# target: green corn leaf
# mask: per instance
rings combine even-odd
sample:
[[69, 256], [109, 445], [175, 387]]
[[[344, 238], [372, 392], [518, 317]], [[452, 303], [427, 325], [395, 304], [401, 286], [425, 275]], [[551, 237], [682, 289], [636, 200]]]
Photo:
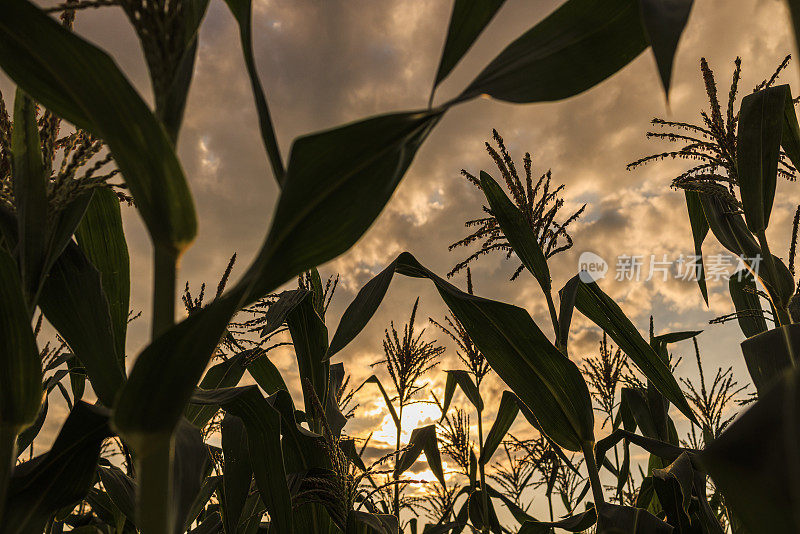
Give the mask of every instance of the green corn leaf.
[[581, 280], [576, 299], [576, 306], [581, 313], [591, 320], [608, 334], [664, 396], [676, 406], [690, 421], [697, 421], [676, 380], [667, 365], [645, 340], [615, 302], [603, 292], [595, 282], [587, 283]]
[[479, 2], [475, 2], [468, 0], [455, 0], [452, 10], [446, 40], [434, 82], [434, 90], [450, 73], [470, 48], [504, 3], [505, 0], [491, 0]]
[[220, 405], [227, 411], [243, 419], [247, 431], [248, 449], [252, 451], [259, 451], [259, 454], [252, 453], [250, 459], [257, 486], [269, 513], [274, 526], [281, 533], [291, 534], [295, 531], [291, 500], [286, 480], [281, 442], [281, 416], [261, 394], [256, 386], [229, 388], [212, 391], [198, 391], [192, 399], [192, 403], [215, 405]]
[[442, 110], [397, 113], [379, 116], [299, 138], [293, 143], [283, 189], [273, 217], [271, 230], [257, 259], [245, 275], [245, 279], [255, 281], [247, 300], [259, 298], [304, 270], [324, 263], [349, 249], [371, 224], [388, 201], [411, 162], [417, 150], [441, 116]]
[[242, 419], [230, 414], [226, 414], [222, 422], [221, 430], [223, 455], [224, 461], [222, 498], [220, 502], [226, 533], [236, 533], [242, 518], [242, 514], [250, 488], [252, 476], [252, 470], [247, 442], [247, 433]]
[[643, 26], [654, 54], [665, 93], [668, 98], [674, 59], [679, 41], [692, 9], [693, 0], [639, 0]]
[[135, 514], [135, 482], [117, 467], [110, 467], [98, 466], [98, 475], [109, 498], [123, 516], [135, 526], [136, 525]]
[[553, 522], [529, 521], [523, 523], [518, 534], [552, 534], [554, 527], [572, 532], [582, 532], [588, 529], [597, 522], [596, 508], [592, 507], [582, 513], [567, 517], [561, 520]]
[[633, 507], [616, 505], [608, 503], [604, 503], [599, 506], [598, 532], [623, 532], [627, 534], [672, 534], [674, 530], [672, 526], [645, 510]]
[[[487, 499], [488, 505], [488, 510], [484, 510], [483, 503], [484, 495], [483, 490], [478, 489], [472, 492], [469, 496], [467, 504], [470, 523], [473, 527], [482, 531], [501, 532], [502, 530], [491, 499]], [[488, 511], [488, 517], [486, 514]]]
[[263, 87], [260, 81], [255, 63], [252, 34], [252, 0], [226, 0], [227, 5], [234, 16], [239, 27], [241, 45], [259, 119], [259, 124], [262, 140], [270, 160], [274, 177], [279, 185], [283, 185], [285, 172], [277, 143], [276, 137]]
[[14, 127], [12, 132], [11, 147], [13, 165], [12, 180], [14, 196], [17, 209], [19, 260], [22, 280], [31, 308], [35, 305], [41, 281], [46, 274], [48, 227], [47, 177], [45, 172], [36, 114], [36, 104], [18, 87], [14, 105]]
[[448, 410], [457, 386], [461, 389], [479, 413], [483, 411], [484, 404], [478, 389], [467, 371], [461, 370], [449, 370], [445, 371], [447, 375], [442, 411], [442, 419]]
[[[220, 486], [222, 476], [217, 475], [215, 476], [208, 476], [204, 479], [202, 487], [190, 509], [185, 521], [183, 530], [189, 532], [190, 526], [198, 517], [205, 508], [212, 496]], [[253, 495], [257, 497], [258, 494]]]
[[700, 454], [701, 463], [724, 496], [725, 501], [749, 532], [797, 532], [800, 528], [800, 457], [797, 446], [797, 437], [800, 433], [800, 387], [800, 373], [792, 369], [787, 371], [766, 394], [728, 426], [726, 430]]
[[361, 386], [355, 390], [357, 392], [365, 385], [369, 383], [375, 384], [377, 386], [383, 397], [386, 405], [394, 422], [396, 427], [400, 428], [400, 421], [395, 409], [387, 392], [376, 375], [372, 375], [364, 381]]
[[[692, 493], [694, 473], [690, 458], [687, 453], [683, 453], [671, 464], [663, 469], [654, 469], [652, 474], [653, 485], [661, 505], [665, 510], [668, 522], [678, 528], [682, 532], [690, 532], [691, 527], [690, 506], [692, 502]], [[699, 497], [705, 499], [705, 493]]]
[[[209, 368], [199, 385], [200, 389], [207, 390], [212, 390], [237, 386], [245, 372], [245, 362], [255, 350], [251, 349], [242, 352], [224, 361]], [[211, 405], [188, 405], [185, 411], [185, 416], [189, 422], [199, 428], [203, 428], [211, 419], [220, 407]]]
[[163, 127], [107, 54], [61, 26], [26, 0], [11, 0], [4, 5], [4, 16], [0, 22], [0, 66], [26, 93], [64, 119], [102, 139], [107, 143], [126, 182], [155, 244], [165, 250], [180, 252], [190, 244], [196, 233], [196, 219], [191, 195], [171, 142]]
[[325, 444], [322, 436], [308, 430], [299, 424], [295, 407], [290, 394], [286, 391], [280, 390], [268, 398], [268, 402], [280, 415], [284, 465], [287, 473], [298, 473], [316, 469], [331, 469], [330, 460], [324, 449]]
[[77, 243], [88, 259], [100, 273], [103, 290], [108, 300], [118, 359], [124, 364], [127, 326], [129, 318], [130, 302], [130, 260], [122, 222], [120, 204], [116, 194], [111, 190], [104, 187], [95, 190], [87, 210], [75, 233]]
[[[766, 88], [746, 96], [742, 100], [738, 126], [737, 149], [737, 170], [743, 210], [747, 225], [751, 232], [756, 233], [764, 231], [768, 226], [775, 193], [782, 135], [787, 112], [792, 115], [796, 133], [797, 123], [789, 85], [780, 85]], [[796, 150], [798, 146], [792, 142], [791, 147]]]
[[703, 332], [701, 329], [697, 331], [688, 331], [672, 332], [655, 336], [653, 339], [654, 343], [658, 345], [664, 344], [664, 345], [678, 342], [694, 338]]
[[265, 353], [254, 358], [251, 362], [247, 364], [247, 371], [260, 387], [270, 396], [279, 389], [289, 391], [280, 372], [275, 365]]
[[212, 466], [207, 444], [203, 442], [201, 430], [189, 423], [186, 419], [182, 418], [176, 430], [174, 438], [174, 457], [172, 482], [173, 486], [172, 492], [173, 506], [176, 517], [175, 534], [182, 534], [183, 528], [198, 496], [202, 490], [205, 478], [209, 475]]
[[594, 419], [588, 389], [577, 366], [552, 345], [536, 325], [526, 311], [518, 307], [470, 295], [458, 289], [422, 266], [411, 254], [403, 253], [382, 272], [364, 286], [343, 315], [331, 346], [339, 350], [360, 332], [377, 309], [395, 272], [412, 277], [430, 279], [449, 308], [465, 328], [481, 352], [485, 354], [491, 366], [535, 416], [543, 432], [559, 445], [570, 450], [580, 450], [581, 443], [593, 440]]
[[68, 344], [83, 366], [99, 399], [107, 406], [111, 407], [125, 380], [123, 361], [118, 354], [108, 302], [101, 280], [101, 275], [75, 243], [71, 242], [53, 266], [43, 287], [39, 304], [46, 317]]
[[738, 314], [737, 321], [745, 337], [751, 337], [768, 330], [762, 309], [760, 298], [756, 293], [756, 285], [754, 277], [748, 269], [740, 269], [729, 278], [729, 290], [732, 301]]
[[375, 514], [359, 511], [349, 511], [347, 519], [345, 534], [398, 534], [399, 528], [397, 517], [385, 514]]
[[431, 470], [441, 484], [445, 484], [444, 476], [438, 444], [435, 425], [427, 425], [413, 430], [407, 446], [405, 450], [401, 455], [394, 470], [396, 475], [402, 474], [412, 466], [423, 452], [425, 452], [427, 462]]
[[739, 213], [732, 213], [730, 208], [721, 200], [717, 196], [709, 194], [698, 194], [706, 221], [710, 229], [721, 245], [734, 254], [742, 256], [746, 259], [758, 256], [761, 252], [760, 246], [752, 234], [748, 229], [744, 219]]
[[574, 277], [567, 282], [559, 292], [560, 304], [558, 319], [559, 330], [558, 335], [558, 344], [566, 354], [567, 349], [570, 327], [580, 281], [579, 277]]
[[742, 351], [748, 371], [759, 395], [763, 395], [767, 393], [775, 382], [780, 379], [784, 372], [794, 366], [796, 361], [800, 361], [800, 325], [791, 324], [781, 326], [750, 337], [741, 343]]
[[510, 44], [485, 68], [456, 100], [463, 101], [485, 94], [501, 100], [517, 103], [558, 100], [578, 94], [601, 82], [625, 66], [647, 48], [648, 40], [643, 27], [638, 3], [634, 0], [569, 0], [561, 5], [558, 9]]
[[71, 411], [49, 451], [43, 455], [18, 466], [9, 488], [5, 511], [0, 526], [0, 534], [24, 534], [44, 531], [45, 525], [52, 515], [64, 507], [73, 505], [83, 499], [93, 484], [102, 441], [110, 435], [107, 410], [78, 401]]
[[496, 418], [489, 432], [486, 437], [481, 455], [477, 461], [483, 465], [487, 464], [499, 446], [516, 418], [519, 411], [518, 398], [508, 391], [504, 391], [502, 395]]
[[334, 437], [339, 438], [342, 430], [347, 423], [347, 419], [341, 411], [339, 403], [339, 393], [345, 378], [345, 371], [343, 363], [338, 363], [330, 366], [329, 379], [327, 398], [325, 405], [325, 419]]
[[37, 417], [43, 399], [41, 362], [33, 333], [30, 324], [30, 318], [16, 264], [5, 248], [0, 248], [0, 367], [0, 425], [4, 432], [12, 430], [15, 435], [33, 423]]
[[702, 296], [708, 306], [708, 293], [702, 254], [702, 245], [709, 231], [709, 227], [705, 217], [700, 199], [699, 192], [688, 191], [684, 191], [694, 244], [694, 253], [697, 258], [698, 267], [696, 273], [697, 280]]
[[517, 256], [536, 279], [544, 292], [549, 293], [551, 286], [551, 278], [546, 259], [536, 235], [530, 227], [521, 211], [510, 201], [505, 193], [491, 176], [481, 170], [480, 177], [481, 188], [489, 202], [492, 213], [496, 218], [506, 238], [509, 242]]

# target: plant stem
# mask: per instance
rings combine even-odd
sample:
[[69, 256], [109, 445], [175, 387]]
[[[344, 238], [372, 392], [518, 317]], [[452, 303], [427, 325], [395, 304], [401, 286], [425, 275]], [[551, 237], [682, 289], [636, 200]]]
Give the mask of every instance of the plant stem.
[[[488, 525], [489, 522], [489, 514], [488, 491], [486, 487], [485, 476], [485, 462], [479, 460], [480, 485], [481, 483], [483, 515]], [[482, 410], [477, 409], [478, 419], [479, 454], [479, 458], [483, 459], [483, 440], [482, 419]], [[487, 532], [486, 525], [481, 526], [481, 532]], [[484, 459], [484, 460], [488, 461], [488, 459]]]
[[172, 476], [173, 442], [172, 435], [155, 437], [147, 436], [140, 440], [134, 448], [137, 452], [136, 459], [139, 489], [137, 503], [137, 516], [142, 534], [174, 534], [175, 519], [172, 508]]
[[595, 508], [604, 503], [603, 489], [600, 481], [599, 474], [594, 455], [594, 444], [592, 441], [582, 442], [582, 448], [588, 471], [592, 490], [595, 501]]
[[398, 418], [398, 422], [396, 426], [396, 442], [395, 463], [395, 467], [393, 475], [394, 482], [394, 508], [397, 514], [398, 524], [400, 520], [400, 499], [399, 476], [397, 469], [400, 456], [401, 441], [402, 421], [403, 405], [401, 402], [399, 409]]
[[8, 486], [13, 473], [17, 455], [17, 438], [19, 431], [18, 427], [14, 426], [0, 425], [0, 521], [2, 520], [3, 512]]
[[154, 250], [154, 273], [153, 296], [152, 341], [174, 325], [175, 309], [177, 253], [155, 245]]

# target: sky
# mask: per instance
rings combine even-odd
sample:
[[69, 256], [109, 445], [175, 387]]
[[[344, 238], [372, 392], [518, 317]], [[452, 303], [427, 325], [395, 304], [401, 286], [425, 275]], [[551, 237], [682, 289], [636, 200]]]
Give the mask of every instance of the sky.
[[[467, 235], [464, 221], [481, 216], [482, 195], [460, 175], [460, 169], [498, 174], [483, 146], [496, 127], [520, 168], [524, 152], [532, 153], [535, 176], [551, 169], [554, 183], [565, 184], [566, 211], [587, 204], [584, 215], [570, 228], [575, 247], [551, 260], [554, 287], [560, 287], [577, 272], [579, 256], [588, 250], [607, 260], [610, 271], [600, 284], [646, 335], [649, 316], [654, 314], [656, 332], [705, 329], [698, 341], [707, 368], [732, 366], [740, 382], [748, 379], [738, 345], [743, 338], [736, 324], [708, 325], [709, 320], [732, 310], [725, 281], [709, 281], [710, 305], [706, 307], [694, 282], [673, 279], [645, 281], [651, 255], [671, 261], [694, 252], [682, 193], [669, 189], [670, 180], [688, 166], [682, 161], [668, 161], [627, 172], [626, 164], [648, 154], [668, 150], [668, 145], [644, 138], [653, 116], [695, 123], [707, 103], [698, 65], [704, 55], [716, 74], [721, 95], [727, 94], [735, 56], [743, 57], [742, 88], [745, 93], [768, 75], [793, 48], [785, 4], [778, 0], [705, 0], [696, 2], [678, 51], [669, 102], [665, 99], [649, 49], [613, 77], [581, 95], [555, 103], [515, 105], [482, 98], [451, 108], [423, 145], [394, 196], [373, 225], [351, 250], [320, 268], [323, 277], [339, 273], [340, 282], [326, 319], [332, 336], [339, 317], [361, 286], [403, 251], [411, 251], [424, 265], [443, 275], [472, 250], [448, 251], [448, 245]], [[285, 161], [295, 137], [380, 113], [425, 108], [443, 44], [452, 2], [441, 0], [259, 0], [254, 9], [255, 57]], [[216, 284], [232, 253], [239, 254], [232, 278], [241, 274], [263, 241], [278, 193], [259, 136], [255, 110], [234, 21], [222, 1], [212, 2], [200, 33], [199, 53], [178, 149], [197, 206], [199, 238], [182, 259], [178, 285]], [[415, 298], [420, 297], [420, 319], [442, 319], [446, 311], [429, 282], [397, 278], [375, 317], [354, 342], [338, 355], [356, 385], [374, 371], [387, 381], [389, 377], [369, 365], [382, 357], [381, 339], [390, 320], [399, 326], [407, 320]], [[437, 92], [437, 103], [454, 96], [506, 45], [553, 10], [560, 2], [508, 0], [473, 48]], [[108, 8], [79, 13], [75, 31], [108, 51], [147, 101], [153, 101], [139, 43], [119, 8]], [[545, 302], [533, 277], [525, 273], [515, 283], [508, 280], [518, 263], [490, 254], [471, 265], [476, 294], [525, 307], [548, 336], [551, 332]], [[130, 360], [148, 343], [152, 249], [141, 219], [132, 208], [122, 208], [132, 263], [132, 310], [144, 312], [130, 327], [127, 347]], [[359, 437], [378, 427], [373, 443], [379, 449], [392, 441], [389, 418], [376, 390], [360, 396], [358, 416], [345, 430]], [[795, 183], [779, 183], [769, 236], [774, 254], [787, 255], [792, 213], [800, 200]], [[596, 351], [600, 333], [586, 319], [575, 317], [570, 340], [572, 358], [577, 361]], [[644, 257], [642, 281], [614, 281], [619, 255]], [[290, 349], [270, 354], [287, 379], [296, 387], [296, 364]], [[459, 368], [452, 345], [428, 324], [426, 337], [449, 347], [438, 369]], [[674, 346], [676, 356], [685, 356], [676, 374], [695, 378], [691, 342]], [[426, 425], [438, 414], [422, 403], [415, 422]], [[484, 397], [497, 400], [504, 385], [492, 378]], [[441, 393], [445, 373], [429, 373], [430, 388]], [[798, 65], [793, 63], [780, 80], [796, 85]], [[0, 72], [0, 89], [7, 98], [13, 94], [11, 82]], [[704, 253], [717, 254], [723, 250], [710, 238]], [[497, 402], [487, 402], [486, 425], [492, 421]], [[58, 427], [57, 412], [48, 420], [49, 433]], [[463, 275], [451, 280], [465, 288]], [[512, 431], [525, 432], [520, 420]]]

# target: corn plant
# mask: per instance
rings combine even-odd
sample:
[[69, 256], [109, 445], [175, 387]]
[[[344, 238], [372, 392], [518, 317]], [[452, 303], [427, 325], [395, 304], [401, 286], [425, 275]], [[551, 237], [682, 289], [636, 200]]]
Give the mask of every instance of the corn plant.
[[[70, 0], [51, 9], [63, 15], [64, 25], [27, 0], [7, 0], [0, 18], [0, 69], [18, 85], [12, 118], [0, 111], [2, 194], [0, 219], [0, 533], [88, 530], [169, 534], [200, 528], [199, 532], [397, 532], [399, 518], [355, 508], [361, 494], [353, 466], [367, 473], [340, 432], [346, 420], [337, 407], [344, 368], [329, 361], [348, 343], [377, 304], [374, 298], [348, 312], [330, 342], [320, 304], [322, 283], [314, 268], [345, 252], [361, 237], [389, 200], [423, 142], [445, 113], [481, 95], [518, 103], [558, 100], [580, 93], [616, 73], [649, 46], [653, 49], [664, 90], [668, 90], [674, 53], [692, 2], [680, 0], [668, 14], [653, 0], [569, 0], [506, 47], [456, 98], [435, 105], [435, 92], [504, 2], [455, 2], [428, 105], [417, 110], [377, 116], [296, 138], [287, 159], [282, 156], [254, 57], [251, 1], [225, 0], [239, 28], [242, 51], [253, 92], [265, 152], [281, 192], [262, 246], [239, 278], [206, 303], [186, 295], [191, 313], [176, 323], [178, 261], [197, 235], [197, 220], [189, 184], [175, 151], [198, 50], [198, 34], [209, 0], [159, 2]], [[492, 368], [519, 394], [505, 404], [518, 407], [556, 444], [585, 453], [587, 465], [593, 467], [590, 399], [577, 381], [581, 372], [543, 337], [524, 310], [463, 294], [404, 254], [394, 265], [406, 274], [431, 277]], [[73, 395], [72, 409], [48, 452], [16, 465], [21, 436], [36, 426], [44, 402], [43, 369], [32, 322], [38, 308], [63, 338], [97, 396], [94, 406]], [[152, 238], [154, 275], [150, 343], [126, 366], [126, 328], [129, 315], [130, 271], [117, 194], [107, 188], [114, 175]], [[140, 41], [150, 78], [154, 107], [149, 107], [108, 54], [69, 29], [76, 10], [95, 8], [123, 10]], [[236, 314], [260, 302], [268, 311], [262, 331], [265, 337], [285, 327], [291, 337], [303, 387], [303, 410], [298, 410], [264, 347], [236, 347]], [[534, 333], [516, 348], [495, 335], [475, 330], [483, 313], [500, 314], [506, 327]], [[649, 353], [632, 356], [665, 395], [680, 406], [668, 378]], [[132, 463], [124, 471], [101, 454], [109, 438], [120, 444]], [[418, 435], [399, 462], [413, 462], [431, 438]], [[283, 284], [308, 271], [299, 289], [275, 293]], [[510, 359], [528, 365], [518, 379], [509, 379]], [[582, 286], [576, 298], [580, 310], [597, 290]], [[202, 430], [221, 433], [221, 447], [208, 447]], [[64, 142], [57, 136], [59, 119], [75, 128]], [[497, 202], [496, 185], [481, 176], [481, 188]], [[54, 152], [69, 156], [63, 169], [51, 165]], [[237, 386], [248, 371], [260, 386]], [[543, 347], [543, 365], [528, 366]], [[554, 393], [537, 396], [549, 384], [559, 384]], [[592, 484], [599, 506], [603, 499], [596, 482]], [[515, 250], [519, 238], [504, 230]], [[540, 282], [543, 259], [535, 257]]]

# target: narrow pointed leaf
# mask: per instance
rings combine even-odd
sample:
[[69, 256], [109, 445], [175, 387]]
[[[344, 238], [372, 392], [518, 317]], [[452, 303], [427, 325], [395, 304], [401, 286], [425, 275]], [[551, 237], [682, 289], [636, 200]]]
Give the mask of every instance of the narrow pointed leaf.
[[94, 191], [88, 208], [75, 233], [77, 243], [88, 259], [99, 270], [102, 287], [108, 301], [116, 347], [117, 358], [124, 362], [127, 328], [130, 306], [130, 260], [122, 222], [120, 203], [115, 193], [109, 189], [101, 188]]
[[697, 192], [686, 190], [685, 196], [690, 223], [692, 231], [694, 246], [694, 255], [696, 256], [697, 268], [695, 273], [701, 293], [708, 306], [708, 293], [702, 254], [702, 245], [709, 231], [709, 227], [704, 214], [702, 205], [699, 196]]
[[425, 452], [428, 465], [441, 484], [445, 484], [435, 425], [430, 425], [418, 428], [413, 431], [406, 449], [402, 454], [395, 468], [395, 473], [399, 475], [409, 469], [416, 461], [422, 452]]
[[247, 441], [247, 433], [243, 421], [238, 417], [227, 413], [222, 422], [221, 434], [224, 463], [223, 478], [223, 491], [220, 503], [225, 525], [225, 531], [229, 533], [236, 533], [250, 488], [252, 476], [252, 471]]
[[479, 2], [467, 0], [455, 0], [451, 14], [447, 36], [439, 65], [434, 82], [434, 88], [449, 75], [452, 70], [471, 47], [480, 34], [493, 18], [505, 0], [490, 0]]
[[77, 35], [67, 30], [26, 0], [11, 0], [4, 7], [4, 16], [0, 22], [0, 67], [33, 98], [64, 119], [104, 140], [108, 145], [155, 243], [168, 250], [182, 251], [193, 240], [196, 233], [196, 221], [193, 203], [183, 172], [165, 130], [109, 56]]
[[482, 465], [488, 463], [500, 444], [516, 418], [519, 410], [517, 397], [505, 390], [502, 395], [496, 418], [485, 440], [482, 453], [478, 460]]
[[588, 529], [597, 522], [597, 517], [596, 510], [592, 507], [584, 512], [576, 515], [570, 516], [558, 521], [552, 522], [526, 521], [521, 527], [518, 534], [549, 534], [553, 532], [553, 528], [557, 528], [573, 532], [582, 532]]
[[480, 177], [481, 188], [489, 202], [492, 213], [496, 218], [504, 234], [518, 257], [529, 271], [537, 280], [543, 291], [549, 292], [551, 288], [551, 277], [546, 259], [536, 235], [530, 227], [522, 213], [511, 201], [493, 178], [481, 170]]
[[551, 14], [505, 48], [477, 77], [457, 99], [462, 101], [486, 94], [498, 99], [517, 103], [559, 100], [583, 92], [604, 80], [625, 66], [647, 48], [648, 41], [642, 26], [638, 3], [631, 0], [568, 0]]
[[664, 91], [668, 97], [670, 87], [674, 58], [679, 41], [689, 17], [694, 0], [639, 0], [642, 22], [655, 57]]
[[[209, 368], [199, 385], [202, 390], [212, 390], [237, 386], [245, 372], [245, 363], [253, 352], [252, 350], [246, 350], [224, 361]], [[185, 415], [188, 421], [199, 428], [203, 428], [211, 419], [220, 407], [212, 405], [188, 405], [185, 411]]]
[[456, 385], [460, 388], [473, 405], [479, 412], [483, 411], [484, 405], [478, 389], [467, 371], [461, 370], [446, 370], [447, 376], [442, 411], [442, 418], [446, 414], [455, 392]]
[[614, 301], [603, 292], [595, 282], [588, 283], [581, 281], [576, 300], [576, 308], [606, 332], [628, 356], [655, 386], [661, 394], [675, 405], [690, 420], [695, 421], [695, 417], [676, 380], [665, 362], [660, 358]]
[[747, 269], [740, 269], [729, 278], [729, 292], [738, 315], [737, 320], [742, 333], [748, 338], [768, 330], [760, 299], [756, 292], [756, 284], [753, 274]]

